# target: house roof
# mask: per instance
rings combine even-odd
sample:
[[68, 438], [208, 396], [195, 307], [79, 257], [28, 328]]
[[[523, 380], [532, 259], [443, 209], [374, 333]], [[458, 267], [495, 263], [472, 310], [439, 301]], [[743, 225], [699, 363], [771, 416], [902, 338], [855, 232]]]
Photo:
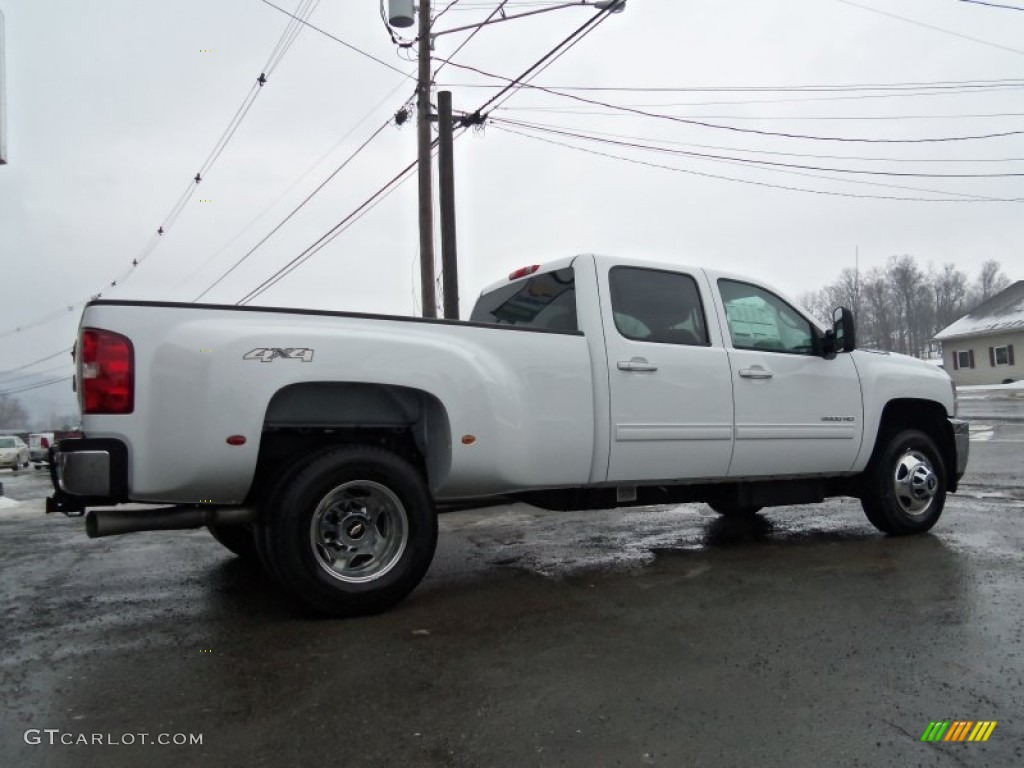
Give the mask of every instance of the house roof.
[[1019, 330], [1024, 331], [1024, 280], [1019, 280], [980, 305], [971, 312], [948, 326], [935, 335], [935, 339], [940, 341], [955, 338]]

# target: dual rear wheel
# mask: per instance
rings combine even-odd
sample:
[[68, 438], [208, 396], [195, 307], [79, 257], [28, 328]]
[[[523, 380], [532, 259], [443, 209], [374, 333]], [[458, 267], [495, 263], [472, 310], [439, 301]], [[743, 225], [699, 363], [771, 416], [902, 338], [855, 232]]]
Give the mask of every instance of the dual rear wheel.
[[247, 559], [257, 559], [287, 594], [316, 613], [334, 616], [352, 616], [380, 612], [398, 603], [419, 584], [431, 563], [437, 542], [437, 522], [433, 503], [421, 473], [406, 460], [389, 451], [366, 445], [329, 449], [285, 473], [267, 499], [260, 523], [254, 526], [210, 527], [214, 537], [230, 550]]

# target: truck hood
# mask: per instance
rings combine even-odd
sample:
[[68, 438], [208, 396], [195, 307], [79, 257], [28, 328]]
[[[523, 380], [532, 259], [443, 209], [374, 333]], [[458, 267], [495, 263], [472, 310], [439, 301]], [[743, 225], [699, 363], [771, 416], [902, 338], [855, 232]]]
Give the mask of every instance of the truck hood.
[[918, 358], [899, 353], [879, 350], [858, 348], [853, 353], [858, 365], [872, 366], [876, 365], [900, 367], [908, 371], [908, 375], [913, 375], [911, 371], [927, 376], [937, 375], [940, 380], [949, 380], [948, 376], [944, 370], [933, 364]]

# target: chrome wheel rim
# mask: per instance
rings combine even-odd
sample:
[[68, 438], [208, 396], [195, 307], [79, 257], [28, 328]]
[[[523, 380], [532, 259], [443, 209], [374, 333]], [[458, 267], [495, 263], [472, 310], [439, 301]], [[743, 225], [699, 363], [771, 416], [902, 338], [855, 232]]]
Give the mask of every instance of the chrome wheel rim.
[[939, 487], [939, 480], [928, 458], [918, 450], [908, 450], [897, 462], [893, 478], [893, 485], [896, 498], [905, 513], [915, 516], [924, 515], [931, 506]]
[[310, 541], [319, 566], [332, 578], [348, 583], [364, 583], [381, 578], [397, 564], [406, 549], [408, 541], [408, 519], [404, 505], [390, 489], [378, 483], [365, 480], [356, 480], [337, 486], [324, 496], [311, 517]]

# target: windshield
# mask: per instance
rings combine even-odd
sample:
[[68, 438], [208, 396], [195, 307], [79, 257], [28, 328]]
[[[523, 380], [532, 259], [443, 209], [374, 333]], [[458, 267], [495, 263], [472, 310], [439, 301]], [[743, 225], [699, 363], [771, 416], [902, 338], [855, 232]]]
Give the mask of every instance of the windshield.
[[16, 443], [14, 439], [9, 437], [0, 438], [0, 448], [16, 448]]

